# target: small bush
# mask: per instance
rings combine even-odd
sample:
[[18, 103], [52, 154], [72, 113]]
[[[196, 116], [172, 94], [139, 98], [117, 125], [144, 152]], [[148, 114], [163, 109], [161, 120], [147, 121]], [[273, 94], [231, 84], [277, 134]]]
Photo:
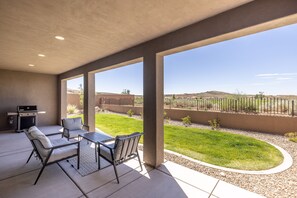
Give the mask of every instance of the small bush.
[[67, 107], [67, 113], [70, 114], [74, 114], [78, 113], [78, 110], [76, 105], [74, 105], [68, 104]]
[[143, 114], [144, 113], [140, 112], [140, 118], [143, 119]]
[[285, 133], [284, 136], [288, 138], [297, 137], [297, 132], [287, 132], [289, 133]]
[[287, 134], [286, 132], [284, 136], [288, 138], [290, 141], [295, 142], [297, 143], [297, 132], [288, 132]]
[[182, 118], [182, 122], [185, 127], [187, 127], [191, 125], [191, 117], [189, 116], [185, 116], [187, 117]]
[[134, 113], [130, 108], [127, 113], [129, 117], [131, 117], [135, 114]]
[[216, 119], [210, 120], [208, 122], [210, 125], [212, 130], [216, 130], [220, 128], [220, 121], [217, 117]]
[[171, 119], [168, 117], [165, 119], [165, 123], [169, 124]]
[[257, 107], [254, 105], [250, 104], [246, 106], [242, 109], [244, 109], [245, 113], [257, 113]]
[[101, 111], [101, 109], [97, 106], [95, 106], [95, 112], [97, 113]]
[[210, 103], [209, 102], [206, 106], [207, 109], [211, 109], [213, 106], [214, 105]]
[[163, 114], [164, 120], [166, 123], [169, 123], [170, 119], [167, 115], [167, 112], [165, 110]]

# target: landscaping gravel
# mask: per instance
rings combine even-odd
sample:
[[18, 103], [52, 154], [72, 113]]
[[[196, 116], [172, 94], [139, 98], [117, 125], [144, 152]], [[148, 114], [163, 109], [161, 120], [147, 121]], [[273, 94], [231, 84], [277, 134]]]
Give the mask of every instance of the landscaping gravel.
[[[221, 128], [220, 130], [222, 131], [249, 136], [265, 141], [272, 143], [283, 148], [290, 154], [293, 159], [293, 165], [288, 169], [282, 172], [274, 174], [264, 175], [245, 174], [225, 171], [204, 166], [181, 157], [167, 152], [165, 152], [165, 159], [195, 170], [200, 172], [206, 174], [248, 190], [268, 197], [275, 198], [288, 198], [297, 197], [297, 167], [296, 163], [297, 157], [297, 143], [292, 142], [288, 140], [283, 136], [249, 131], [238, 130]], [[192, 124], [191, 127], [201, 128], [205, 128], [210, 129], [210, 127], [204, 125]], [[182, 123], [177, 121], [169, 121], [170, 124], [177, 125], [182, 125]]]

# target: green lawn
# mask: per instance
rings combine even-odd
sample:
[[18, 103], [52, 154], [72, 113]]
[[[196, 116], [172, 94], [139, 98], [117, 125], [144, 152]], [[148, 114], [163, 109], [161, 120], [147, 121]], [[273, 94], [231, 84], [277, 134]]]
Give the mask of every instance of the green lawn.
[[[283, 161], [283, 156], [279, 151], [269, 144], [265, 142], [252, 138], [246, 136], [233, 134], [225, 132], [179, 126], [165, 125], [164, 129], [164, 133], [165, 148], [208, 163], [225, 167], [244, 170], [265, 170], [277, 166]], [[143, 132], [143, 121], [125, 116], [114, 114], [104, 114], [100, 113], [96, 115], [96, 127], [113, 136], [121, 134], [127, 134], [138, 131]]]

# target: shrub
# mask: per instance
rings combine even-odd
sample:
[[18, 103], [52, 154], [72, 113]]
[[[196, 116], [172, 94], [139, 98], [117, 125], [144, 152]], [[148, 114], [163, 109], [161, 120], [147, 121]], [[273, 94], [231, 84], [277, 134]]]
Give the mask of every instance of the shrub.
[[78, 113], [78, 110], [76, 105], [74, 105], [68, 104], [67, 107], [67, 113], [70, 114], [74, 114]]
[[163, 117], [166, 123], [169, 123], [170, 119], [167, 115], [167, 112], [165, 111], [164, 110]]
[[290, 141], [295, 142], [297, 143], [297, 132], [287, 132], [289, 133], [285, 133], [285, 137], [287, 137]]
[[101, 109], [97, 106], [95, 106], [95, 112], [97, 113], [101, 111]]
[[254, 105], [250, 104], [248, 105], [243, 108], [246, 113], [257, 113], [257, 107]]
[[144, 113], [140, 112], [140, 118], [143, 119], [143, 114]]
[[214, 105], [210, 103], [209, 102], [206, 106], [207, 109], [211, 109], [213, 106]]
[[134, 113], [130, 108], [127, 113], [129, 117], [131, 117], [135, 114]]
[[189, 115], [187, 116], [183, 118], [182, 117], [182, 122], [185, 127], [187, 127], [191, 125], [191, 119]]
[[210, 120], [208, 122], [210, 125], [212, 130], [216, 130], [220, 128], [220, 120], [218, 118], [214, 118], [216, 119]]
[[164, 119], [166, 119], [167, 113], [165, 110], [163, 114]]

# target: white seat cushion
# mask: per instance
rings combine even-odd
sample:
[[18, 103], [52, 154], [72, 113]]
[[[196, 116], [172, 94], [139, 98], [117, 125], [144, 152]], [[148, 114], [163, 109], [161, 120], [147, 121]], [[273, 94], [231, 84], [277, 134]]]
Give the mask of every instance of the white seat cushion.
[[78, 154], [77, 153], [77, 146], [73, 145], [69, 145], [71, 146], [66, 146], [61, 148], [55, 149], [54, 150], [52, 153], [48, 162], [51, 162], [59, 160], [70, 156]]
[[53, 146], [57, 146], [62, 145], [69, 143], [72, 143], [64, 138], [59, 138], [57, 139], [52, 139], [51, 142]]

